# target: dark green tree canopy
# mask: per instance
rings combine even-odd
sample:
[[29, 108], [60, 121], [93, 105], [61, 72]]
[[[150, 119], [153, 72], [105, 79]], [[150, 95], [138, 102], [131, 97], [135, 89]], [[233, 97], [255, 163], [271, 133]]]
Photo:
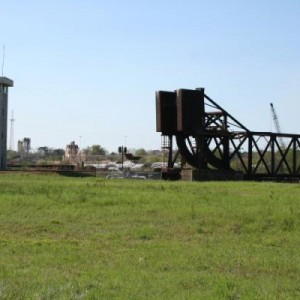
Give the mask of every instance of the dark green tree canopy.
[[84, 149], [84, 153], [86, 154], [93, 155], [105, 155], [107, 152], [105, 148], [104, 148], [100, 145], [91, 145], [93, 146], [88, 146], [88, 147]]

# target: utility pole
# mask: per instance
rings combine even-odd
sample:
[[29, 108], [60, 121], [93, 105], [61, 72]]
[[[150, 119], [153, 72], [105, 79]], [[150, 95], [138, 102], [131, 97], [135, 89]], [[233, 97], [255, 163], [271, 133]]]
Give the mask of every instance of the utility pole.
[[118, 151], [121, 155], [122, 168], [122, 172], [124, 170], [123, 166], [124, 162], [124, 154], [128, 153], [127, 152], [127, 147], [121, 146], [119, 146], [118, 149]]
[[13, 116], [13, 109], [12, 111], [12, 115], [10, 121], [10, 145], [9, 150], [14, 150], [14, 122], [15, 120]]
[[2, 66], [1, 70], [2, 68], [2, 73], [1, 74], [3, 75], [1, 75], [3, 78], [4, 70], [5, 56], [5, 45], [3, 45], [3, 53], [2, 62]]

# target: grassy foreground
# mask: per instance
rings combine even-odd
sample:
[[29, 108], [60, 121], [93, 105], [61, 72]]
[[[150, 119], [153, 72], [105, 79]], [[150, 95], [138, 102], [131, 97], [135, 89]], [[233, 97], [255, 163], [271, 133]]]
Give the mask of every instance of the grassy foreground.
[[242, 182], [211, 182], [203, 183], [134, 181], [91, 178], [68, 178], [51, 175], [20, 175], [0, 174], [0, 299], [296, 299], [300, 297], [300, 184], [286, 184]]

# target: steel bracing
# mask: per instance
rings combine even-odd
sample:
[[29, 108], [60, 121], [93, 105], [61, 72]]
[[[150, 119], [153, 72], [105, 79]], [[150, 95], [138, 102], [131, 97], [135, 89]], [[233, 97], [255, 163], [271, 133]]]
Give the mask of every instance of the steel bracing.
[[[169, 154], [168, 161], [168, 167], [172, 168], [179, 154], [180, 154], [184, 162], [197, 169], [210, 169], [227, 170], [243, 172], [245, 179], [253, 179], [300, 178], [300, 135], [268, 132], [257, 132], [251, 131], [236, 119], [209, 97], [204, 93], [195, 93], [196, 97], [199, 97], [199, 101], [203, 101], [204, 107], [202, 115], [202, 120], [187, 130], [182, 129], [184, 125], [179, 130], [172, 125], [171, 130], [163, 124], [157, 131], [161, 131], [163, 136], [169, 140], [167, 149]], [[181, 120], [182, 109], [184, 110], [188, 120], [189, 113], [193, 119], [193, 108], [187, 110], [182, 103], [178, 109], [179, 99], [173, 102], [177, 109], [172, 111], [176, 111], [176, 117], [177, 122], [186, 122]], [[162, 109], [157, 114], [162, 122], [165, 114]], [[178, 149], [173, 151], [173, 137], [176, 141]], [[161, 97], [157, 103], [165, 102], [160, 94], [157, 98]], [[180, 100], [183, 103], [190, 100]]]

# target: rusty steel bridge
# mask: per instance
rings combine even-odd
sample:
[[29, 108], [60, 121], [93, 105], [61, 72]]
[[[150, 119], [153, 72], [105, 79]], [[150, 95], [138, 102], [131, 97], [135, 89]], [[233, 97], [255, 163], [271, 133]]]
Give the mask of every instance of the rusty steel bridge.
[[[181, 156], [183, 162], [196, 170], [211, 170], [225, 174], [234, 173], [241, 173], [244, 180], [289, 179], [300, 180], [300, 134], [294, 134], [251, 131], [218, 104], [205, 94], [204, 88], [199, 88], [194, 90], [180, 89], [171, 92], [167, 91], [156, 91], [156, 131], [162, 133], [163, 147], [168, 153], [168, 170], [172, 170], [176, 160]], [[174, 140], [175, 140], [178, 148], [174, 150]]]

